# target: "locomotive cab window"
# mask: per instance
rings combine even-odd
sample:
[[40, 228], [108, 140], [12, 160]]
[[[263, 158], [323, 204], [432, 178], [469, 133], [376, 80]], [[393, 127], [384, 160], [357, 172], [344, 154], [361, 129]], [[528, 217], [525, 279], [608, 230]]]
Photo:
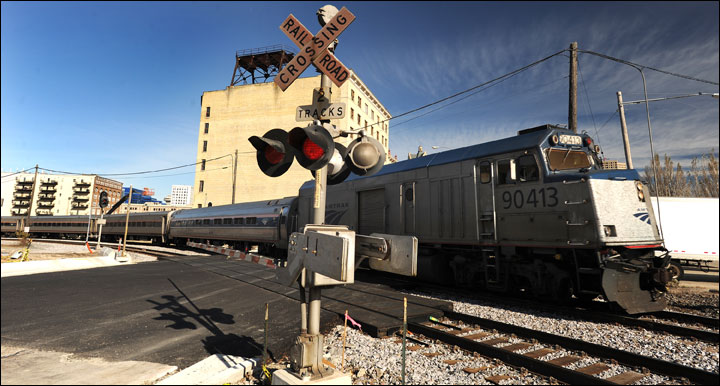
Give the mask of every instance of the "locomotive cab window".
[[480, 163], [479, 168], [480, 182], [484, 184], [490, 182], [491, 180], [491, 166], [489, 162], [484, 162]]
[[592, 164], [589, 156], [585, 152], [580, 150], [548, 149], [548, 161], [550, 170], [556, 171], [561, 170], [579, 169], [586, 168], [590, 168]]
[[516, 179], [515, 172], [515, 160], [501, 160], [497, 162], [497, 184], [500, 185], [506, 184], [510, 184], [514, 183]]
[[522, 182], [537, 181], [539, 178], [539, 169], [537, 164], [533, 155], [523, 155], [516, 160], [516, 175], [519, 181]]

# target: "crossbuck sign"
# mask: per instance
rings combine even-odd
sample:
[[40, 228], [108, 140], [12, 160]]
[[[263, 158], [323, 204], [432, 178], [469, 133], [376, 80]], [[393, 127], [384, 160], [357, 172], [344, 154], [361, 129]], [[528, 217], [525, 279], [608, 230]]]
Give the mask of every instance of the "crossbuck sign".
[[286, 90], [312, 62], [318, 68], [331, 79], [333, 83], [339, 87], [347, 80], [349, 73], [346, 67], [327, 49], [330, 43], [335, 39], [354, 21], [356, 17], [344, 6], [314, 37], [291, 13], [279, 28], [302, 50], [278, 73], [274, 81], [282, 91]]

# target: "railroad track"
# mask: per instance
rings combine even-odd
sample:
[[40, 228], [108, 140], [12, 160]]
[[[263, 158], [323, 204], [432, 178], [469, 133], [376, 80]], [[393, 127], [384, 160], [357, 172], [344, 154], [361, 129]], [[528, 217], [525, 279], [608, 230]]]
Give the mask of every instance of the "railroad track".
[[[414, 341], [429, 344], [418, 339], [420, 335], [488, 357], [492, 357], [512, 366], [522, 367], [532, 372], [559, 380], [571, 384], [632, 384], [644, 378], [651, 373], [676, 378], [683, 378], [696, 384], [717, 384], [717, 374], [694, 368], [579, 340], [529, 329], [469, 315], [445, 311], [445, 321], [438, 320], [419, 323], [408, 323], [408, 330], [416, 335]], [[573, 369], [566, 368], [586, 358], [577, 355], [567, 354], [545, 361], [542, 357], [562, 350], [581, 352], [598, 359], [594, 363]], [[641, 371], [628, 370], [607, 378], [601, 378], [597, 376], [610, 369], [615, 363]]]
[[[638, 327], [653, 331], [659, 331], [678, 336], [693, 338], [712, 343], [720, 343], [720, 335], [718, 331], [720, 324], [719, 319], [684, 313], [668, 311], [663, 311], [635, 316], [623, 315], [608, 309], [607, 304], [598, 302], [584, 303], [573, 306], [546, 303], [540, 304], [535, 300], [527, 300], [500, 294], [491, 294], [461, 289], [451, 289], [447, 287], [425, 283], [419, 284], [403, 278], [386, 277], [404, 283], [403, 288], [430, 294], [436, 292], [453, 297], [458, 295], [473, 299], [495, 303], [505, 306], [509, 305], [523, 307], [540, 312], [551, 313], [586, 321], [617, 324], [630, 327]], [[671, 322], [692, 324], [696, 326], [682, 326]], [[702, 328], [709, 328], [715, 331], [706, 330]], [[665, 323], [661, 320], [671, 321]]]

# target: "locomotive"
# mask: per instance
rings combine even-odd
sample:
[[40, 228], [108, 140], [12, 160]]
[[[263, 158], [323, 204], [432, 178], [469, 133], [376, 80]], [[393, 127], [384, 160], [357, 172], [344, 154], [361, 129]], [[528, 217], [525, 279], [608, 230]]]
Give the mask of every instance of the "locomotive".
[[[517, 136], [447, 151], [388, 165], [372, 176], [352, 176], [342, 183], [327, 187], [326, 224], [345, 224], [360, 234], [378, 233], [417, 236], [419, 243], [418, 274], [422, 279], [501, 292], [519, 292], [542, 298], [565, 300], [570, 298], [591, 299], [601, 295], [630, 314], [658, 311], [665, 308], [664, 291], [669, 278], [667, 267], [671, 257], [666, 253], [656, 257], [655, 251], [664, 251], [647, 187], [635, 170], [603, 170], [598, 156], [599, 148], [590, 137], [551, 124], [519, 131]], [[129, 238], [153, 238], [159, 242], [179, 244], [194, 240], [245, 249], [257, 244], [260, 253], [278, 256], [286, 254], [288, 236], [312, 221], [313, 184], [310, 180], [302, 186], [297, 197], [154, 214], [130, 215]], [[33, 223], [53, 221], [51, 217], [33, 217], [29, 223], [31, 233], [64, 233], [63, 227], [38, 227]], [[22, 219], [2, 218], [3, 232], [17, 230]], [[106, 230], [112, 228], [109, 220], [102, 236], [114, 236]]]

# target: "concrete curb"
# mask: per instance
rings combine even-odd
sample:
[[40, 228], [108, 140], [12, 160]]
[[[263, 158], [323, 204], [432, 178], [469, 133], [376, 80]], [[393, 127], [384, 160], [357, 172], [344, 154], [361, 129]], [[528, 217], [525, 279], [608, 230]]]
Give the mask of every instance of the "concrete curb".
[[116, 261], [114, 256], [105, 256], [101, 255], [96, 257], [74, 258], [59, 259], [4, 263], [0, 265], [0, 277], [4, 277], [63, 271], [96, 268], [101, 267], [119, 265], [123, 263]]
[[260, 363], [261, 358], [247, 359], [237, 356], [219, 354], [215, 354], [157, 383], [159, 385], [204, 385], [237, 383], [246, 377], [246, 375], [252, 373], [253, 367]]

